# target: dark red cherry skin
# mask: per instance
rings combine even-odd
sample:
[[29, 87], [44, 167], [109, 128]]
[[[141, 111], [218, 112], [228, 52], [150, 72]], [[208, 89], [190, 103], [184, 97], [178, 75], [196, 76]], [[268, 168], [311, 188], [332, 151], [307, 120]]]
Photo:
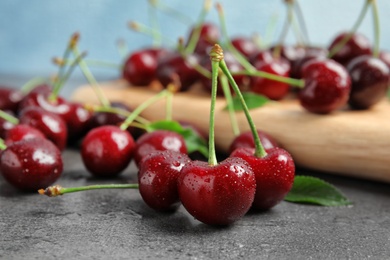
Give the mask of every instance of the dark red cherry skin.
[[23, 98], [23, 94], [18, 90], [14, 88], [4, 87], [5, 86], [0, 86], [0, 110], [9, 110], [13, 112], [13, 113], [17, 113], [19, 104], [20, 102]]
[[195, 64], [199, 64], [200, 62], [198, 55], [194, 54], [190, 54], [185, 57], [178, 53], [174, 53], [161, 59], [158, 65], [156, 75], [157, 78], [163, 87], [167, 87], [171, 83], [175, 84], [179, 89], [179, 91], [186, 91], [199, 79], [200, 75], [198, 71], [192, 66]]
[[[251, 79], [250, 90], [256, 93], [261, 94], [271, 99], [275, 100], [279, 100], [285, 97], [289, 91], [290, 87], [289, 84], [261, 77], [252, 77]], [[286, 60], [282, 58], [278, 58], [268, 62], [258, 62], [254, 65], [257, 70], [284, 77], [288, 77], [290, 72], [290, 64]]]
[[[253, 136], [251, 131], [247, 131], [242, 133], [235, 137], [229, 148], [229, 154], [236, 150], [234, 149], [247, 147], [248, 148], [255, 148], [255, 145]], [[271, 136], [263, 131], [259, 130], [257, 130], [258, 135], [265, 150], [268, 150], [279, 146], [275, 139]]]
[[[372, 47], [370, 43], [369, 39], [362, 34], [358, 33], [354, 33], [352, 36], [340, 50], [332, 56], [332, 59], [345, 66], [354, 58], [358, 56], [365, 55], [372, 55]], [[343, 39], [349, 32], [343, 32], [336, 36], [328, 48], [329, 51], [336, 45], [343, 40]]]
[[250, 38], [246, 37], [234, 37], [231, 41], [232, 45], [242, 54], [247, 58], [249, 58], [259, 52], [259, 49], [255, 42]]
[[158, 64], [158, 61], [160, 53], [157, 49], [143, 49], [132, 53], [126, 60], [123, 66], [123, 78], [127, 80], [131, 85], [136, 86], [146, 86], [150, 85], [152, 81], [156, 79], [156, 72]]
[[304, 56], [293, 61], [292, 62], [291, 64], [290, 77], [298, 79], [302, 79], [302, 70], [305, 64], [309, 61], [316, 59], [326, 59], [328, 52], [326, 49], [317, 47], [307, 47]]
[[384, 51], [380, 51], [379, 55], [379, 59], [382, 60], [390, 69], [390, 52], [386, 51], [382, 50]]
[[13, 186], [24, 191], [31, 191], [35, 192], [39, 189], [48, 187], [52, 184], [61, 176], [63, 169], [63, 163], [59, 149], [50, 141], [46, 139], [34, 138], [11, 143], [2, 153], [0, 159], [0, 172], [9, 183]]
[[178, 191], [181, 202], [188, 212], [198, 220], [206, 224], [213, 225], [228, 225], [238, 220], [245, 215], [250, 208], [254, 199], [256, 187], [255, 177], [251, 168], [242, 158], [228, 158], [214, 166], [210, 166], [207, 162], [199, 161], [193, 161], [185, 165], [182, 169], [178, 179]]
[[159, 150], [159, 151], [170, 150], [182, 153], [187, 154], [187, 149], [184, 138], [179, 134], [175, 132], [164, 130], [158, 130], [146, 133], [139, 137], [136, 143], [134, 154], [134, 161], [138, 167], [142, 159], [148, 154], [154, 151]]
[[252, 206], [253, 209], [260, 210], [267, 210], [275, 206], [280, 203], [291, 189], [293, 184], [295, 173], [295, 164], [290, 154], [282, 148], [274, 148], [267, 151], [268, 154], [265, 157], [261, 158], [254, 156], [255, 148], [237, 148], [229, 157], [238, 157], [244, 159], [250, 166], [253, 170], [256, 180], [256, 191], [254, 200]]
[[346, 105], [348, 100], [351, 89], [351, 80], [349, 74], [343, 66], [335, 61], [328, 59], [322, 60], [314, 60], [307, 63], [304, 67], [302, 72], [304, 82], [305, 82], [303, 89], [300, 90], [299, 95], [300, 104], [307, 110], [314, 113], [324, 114], [329, 113]]
[[[195, 53], [197, 53], [201, 55], [208, 55], [209, 50], [210, 50], [213, 45], [219, 42], [221, 36], [219, 28], [214, 24], [212, 23], [206, 22], [201, 25], [201, 30], [198, 42], [197, 43], [195, 49]], [[195, 28], [192, 28], [188, 38], [188, 42], [191, 37], [191, 36], [194, 32]]]
[[[0, 117], [0, 138], [4, 139], [7, 131], [14, 127], [15, 125], [12, 123]], [[7, 110], [3, 112], [5, 112], [12, 116], [14, 116], [14, 113], [11, 111]]]
[[31, 126], [22, 124], [18, 124], [11, 129], [7, 131], [4, 140], [6, 145], [8, 146], [15, 142], [28, 139], [38, 138], [45, 139], [46, 137], [41, 131]]
[[296, 60], [303, 57], [305, 55], [305, 51], [306, 51], [304, 46], [299, 46], [281, 45], [275, 45], [270, 48], [271, 53], [278, 55], [278, 52], [275, 53], [275, 49], [278, 48], [280, 48], [279, 53], [280, 57], [281, 57], [285, 59], [289, 62], [291, 63]]
[[390, 71], [388, 66], [381, 60], [370, 55], [366, 55], [353, 58], [347, 66], [347, 69], [351, 77], [352, 83], [352, 87], [349, 100], [349, 103], [352, 108], [359, 109], [367, 109], [379, 102], [386, 96], [390, 80]]
[[185, 154], [169, 150], [163, 151], [156, 151], [144, 157], [140, 164], [138, 175], [139, 187], [139, 191], [145, 203], [152, 208], [159, 211], [171, 211], [177, 209], [180, 201], [177, 189], [177, 179], [183, 166], [191, 161], [187, 155]]
[[126, 131], [121, 130], [120, 127], [108, 125], [107, 126], [103, 126], [90, 130], [81, 143], [81, 154], [84, 165], [91, 174], [98, 177], [114, 177], [121, 173], [129, 164], [132, 158], [135, 144], [131, 135]]
[[26, 124], [38, 129], [46, 136], [46, 138], [53, 142], [61, 151], [65, 149], [68, 135], [66, 123], [64, 121], [61, 117], [42, 108], [33, 106], [23, 109], [20, 113], [19, 120], [21, 124]]
[[254, 65], [260, 63], [269, 63], [273, 61], [275, 59], [271, 51], [267, 50], [262, 50], [258, 52], [251, 56], [249, 60], [252, 65]]
[[70, 143], [79, 140], [81, 137], [85, 135], [89, 128], [91, 118], [92, 118], [93, 113], [85, 108], [82, 104], [73, 102], [69, 102], [70, 110], [68, 114], [67, 121], [65, 121], [67, 126], [68, 132], [68, 143]]

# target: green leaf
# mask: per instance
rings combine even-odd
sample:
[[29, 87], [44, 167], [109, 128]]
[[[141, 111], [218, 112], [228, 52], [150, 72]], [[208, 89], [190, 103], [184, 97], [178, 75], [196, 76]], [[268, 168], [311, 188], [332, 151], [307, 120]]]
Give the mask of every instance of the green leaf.
[[159, 121], [156, 121], [146, 126], [146, 131], [151, 132], [157, 130], [167, 130], [175, 132], [183, 136], [184, 140], [185, 140], [188, 153], [189, 154], [197, 151], [207, 158], [208, 158], [208, 149], [206, 140], [199, 135], [195, 130], [189, 127], [184, 127], [179, 123], [175, 121], [163, 120]]
[[[252, 109], [260, 107], [264, 105], [270, 101], [266, 96], [261, 95], [251, 92], [245, 92], [241, 94], [243, 95], [243, 96], [248, 109]], [[233, 107], [234, 111], [241, 111], [243, 110], [240, 99], [236, 96], [234, 96], [233, 99]], [[227, 110], [228, 108], [227, 106], [223, 109]]]
[[294, 183], [292, 188], [285, 198], [285, 200], [289, 202], [300, 203], [312, 204], [324, 206], [337, 206], [350, 205], [351, 203], [343, 194], [332, 185], [318, 178], [307, 176], [295, 176]]

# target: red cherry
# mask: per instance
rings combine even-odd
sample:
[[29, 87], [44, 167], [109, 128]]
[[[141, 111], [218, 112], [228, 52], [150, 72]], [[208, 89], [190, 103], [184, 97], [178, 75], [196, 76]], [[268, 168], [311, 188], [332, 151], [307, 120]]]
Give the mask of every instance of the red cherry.
[[[268, 79], [261, 77], [251, 77], [251, 91], [260, 94], [264, 95], [269, 98], [275, 100], [279, 100], [286, 96], [290, 88], [289, 84]], [[288, 77], [290, 72], [290, 65], [285, 59], [280, 58], [278, 59], [274, 59], [268, 62], [259, 62], [254, 64], [255, 68], [259, 71], [261, 71], [284, 77]]]
[[249, 58], [256, 54], [259, 50], [258, 46], [255, 43], [251, 38], [243, 37], [234, 37], [231, 41], [232, 45], [242, 54], [246, 57]]
[[11, 129], [7, 131], [4, 140], [5, 138], [5, 144], [8, 146], [15, 142], [28, 139], [39, 138], [44, 139], [46, 138], [44, 134], [39, 130], [35, 128], [28, 125], [18, 124]]
[[178, 178], [178, 189], [180, 200], [189, 213], [201, 222], [211, 225], [227, 225], [236, 221], [245, 215], [252, 205], [256, 188], [256, 184], [255, 177], [252, 170], [246, 162], [240, 158], [229, 158], [216, 165], [211, 167], [207, 162], [197, 161], [193, 161], [184, 166]]
[[62, 151], [65, 148], [68, 134], [66, 125], [63, 119], [57, 115], [48, 111], [47, 111], [42, 108], [33, 106], [23, 109], [20, 113], [19, 119], [21, 124], [26, 124], [38, 129]]
[[70, 110], [68, 114], [67, 115], [67, 119], [66, 123], [68, 131], [68, 142], [71, 142], [76, 141], [82, 137], [88, 130], [91, 118], [92, 118], [92, 112], [86, 109], [83, 105], [79, 103], [69, 102]]
[[159, 150], [159, 151], [170, 150], [182, 153], [187, 154], [187, 150], [184, 138], [179, 134], [175, 132], [164, 130], [158, 130], [143, 134], [136, 142], [136, 146], [134, 152], [134, 160], [138, 166], [143, 158], [148, 154], [154, 151]]
[[163, 151], [156, 151], [145, 156], [141, 162], [138, 175], [140, 194], [147, 205], [156, 210], [163, 211], [173, 210], [177, 208], [179, 204], [179, 198], [177, 188], [177, 179], [183, 166], [190, 162], [189, 157], [185, 154], [169, 150]]
[[[235, 137], [229, 148], [229, 153], [232, 153], [235, 149], [240, 148], [255, 148], [255, 145], [253, 136], [251, 131], [246, 131], [248, 132], [244, 132], [239, 135]], [[265, 150], [268, 150], [279, 146], [275, 139], [274, 138], [268, 134], [260, 130], [257, 130], [258, 135]]]
[[304, 56], [295, 60], [291, 63], [290, 77], [298, 79], [302, 79], [302, 70], [306, 63], [309, 61], [316, 59], [325, 59], [327, 56], [328, 52], [326, 49], [313, 47], [307, 47]]
[[291, 63], [296, 60], [303, 57], [305, 54], [305, 47], [301, 46], [297, 46], [281, 45], [276, 45], [270, 48], [271, 53], [274, 53], [275, 49], [276, 48], [280, 48], [280, 56], [287, 60], [287, 61]]
[[19, 110], [18, 109], [19, 104], [23, 97], [23, 94], [19, 91], [13, 88], [6, 87], [2, 86], [0, 86], [0, 110], [9, 110], [15, 113]]
[[349, 100], [349, 104], [354, 108], [361, 109], [366, 109], [377, 103], [385, 97], [387, 93], [390, 80], [390, 71], [388, 66], [381, 60], [370, 55], [364, 55], [352, 59], [347, 66], [347, 69], [351, 77], [352, 83], [352, 87]]
[[[211, 23], [203, 23], [201, 26], [200, 36], [195, 48], [195, 52], [201, 55], [209, 54], [208, 53], [210, 48], [216, 43], [218, 43], [221, 36], [219, 29], [217, 26]], [[188, 40], [190, 39], [194, 32], [195, 28], [192, 28], [188, 38]]]
[[95, 128], [88, 132], [88, 133], [83, 140], [81, 146], [81, 154], [83, 162], [89, 172], [95, 176], [104, 177], [113, 177], [121, 173], [129, 164], [131, 160], [135, 144], [131, 135], [126, 131], [120, 129], [119, 127], [107, 125]]
[[0, 160], [0, 171], [6, 180], [15, 187], [27, 191], [37, 191], [38, 189], [47, 187], [55, 182], [60, 176], [63, 170], [63, 163], [60, 152], [56, 146], [51, 142], [45, 139], [37, 138], [19, 141], [11, 144], [2, 152]]
[[381, 59], [390, 69], [390, 52], [386, 51], [380, 51], [379, 55], [379, 59]]
[[134, 86], [148, 86], [156, 77], [156, 72], [158, 64], [158, 60], [167, 52], [163, 49], [144, 49], [132, 53], [127, 59], [124, 64], [123, 69], [123, 78], [127, 80], [131, 84]]
[[[352, 36], [339, 51], [335, 53], [331, 58], [343, 65], [349, 64], [349, 61], [358, 56], [365, 55], [372, 55], [372, 48], [368, 38], [362, 34], [358, 33], [354, 33]], [[345, 36], [349, 34], [348, 32], [343, 32], [336, 36], [334, 40], [333, 40], [328, 48], [331, 53], [332, 48], [333, 48], [344, 39]]]
[[305, 83], [304, 88], [299, 91], [299, 99], [302, 106], [310, 112], [319, 113], [329, 113], [346, 105], [348, 100], [351, 88], [351, 80], [345, 68], [335, 61], [328, 59], [322, 60], [314, 60], [307, 63], [303, 69], [303, 78]]
[[[0, 138], [4, 139], [7, 131], [14, 127], [15, 125], [7, 120], [6, 120], [1, 117], [0, 118]], [[12, 116], [14, 116], [14, 113], [11, 111], [7, 111], [3, 111]]]
[[267, 151], [268, 154], [265, 157], [261, 158], [254, 156], [255, 148], [238, 148], [229, 156], [234, 157], [238, 157], [244, 159], [250, 166], [253, 170], [256, 180], [256, 191], [255, 198], [252, 205], [252, 208], [262, 210], [266, 210], [273, 207], [283, 200], [292, 187], [295, 173], [295, 167], [294, 162], [290, 154], [286, 151], [280, 148], [274, 148]]

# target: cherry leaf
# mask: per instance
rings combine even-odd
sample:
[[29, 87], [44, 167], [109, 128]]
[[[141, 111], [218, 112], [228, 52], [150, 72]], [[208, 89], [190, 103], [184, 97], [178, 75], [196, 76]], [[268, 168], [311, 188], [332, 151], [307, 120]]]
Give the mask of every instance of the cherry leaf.
[[295, 176], [294, 183], [292, 188], [285, 198], [285, 201], [297, 203], [310, 204], [325, 206], [337, 206], [350, 205], [351, 203], [341, 192], [332, 185], [318, 178], [313, 177], [309, 176]]
[[[260, 107], [266, 104], [270, 101], [266, 96], [257, 94], [252, 92], [246, 92], [242, 93], [244, 100], [248, 108], [248, 109], [252, 109]], [[234, 111], [243, 111], [240, 99], [236, 96], [235, 95], [232, 99], [233, 107]], [[228, 109], [227, 105], [224, 109], [226, 110]]]
[[146, 126], [146, 131], [151, 132], [157, 130], [166, 130], [175, 132], [183, 136], [185, 141], [188, 153], [189, 154], [197, 151], [207, 158], [208, 158], [208, 149], [206, 140], [199, 135], [195, 130], [189, 127], [184, 127], [176, 121], [164, 120], [156, 121]]

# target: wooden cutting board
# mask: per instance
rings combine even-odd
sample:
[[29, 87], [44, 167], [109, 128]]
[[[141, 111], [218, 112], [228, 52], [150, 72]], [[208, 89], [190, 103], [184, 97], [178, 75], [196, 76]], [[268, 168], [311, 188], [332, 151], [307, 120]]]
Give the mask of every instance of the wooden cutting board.
[[[286, 100], [281, 102], [272, 102], [260, 108], [252, 109], [251, 113], [257, 128], [269, 133], [287, 150], [291, 153], [297, 165], [326, 172], [381, 181], [390, 182], [390, 102], [386, 99], [369, 110], [363, 111], [341, 110], [328, 115], [319, 115], [310, 113], [304, 110], [296, 100]], [[210, 98], [208, 93], [200, 92], [195, 89], [189, 92], [175, 94], [173, 101], [173, 119], [190, 122], [207, 133], [209, 120]], [[101, 83], [104, 94], [112, 101], [121, 101], [133, 108], [159, 92], [150, 88], [131, 87], [123, 80]], [[216, 106], [215, 139], [217, 148], [226, 151], [234, 137], [230, 124], [228, 112], [223, 109], [226, 105], [224, 98], [218, 98]], [[81, 86], [72, 94], [72, 100], [87, 103], [98, 103], [96, 95], [90, 86]], [[161, 100], [146, 109], [142, 115], [149, 120], [165, 119], [165, 101]], [[249, 129], [244, 113], [238, 111], [237, 116], [241, 132]]]

